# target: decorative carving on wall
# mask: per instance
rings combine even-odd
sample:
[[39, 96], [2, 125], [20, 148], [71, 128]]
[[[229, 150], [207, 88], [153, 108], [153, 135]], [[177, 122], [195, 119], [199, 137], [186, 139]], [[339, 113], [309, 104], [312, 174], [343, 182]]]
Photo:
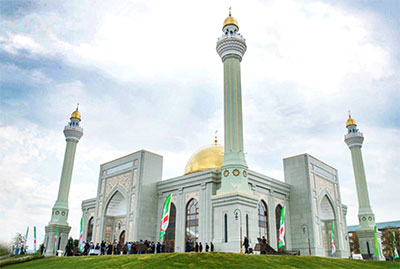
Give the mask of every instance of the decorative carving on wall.
[[130, 208], [131, 213], [134, 209], [134, 203], [135, 195], [133, 194], [131, 195]]
[[102, 208], [102, 202], [100, 201], [99, 203], [97, 216], [100, 217], [101, 216]]
[[335, 192], [334, 191], [334, 187], [332, 183], [327, 180], [326, 180], [322, 178], [317, 175], [315, 175], [315, 179], [316, 183], [317, 194], [320, 195], [321, 191], [325, 189], [326, 189], [329, 194], [331, 195], [332, 199], [334, 199], [336, 200]]
[[284, 206], [285, 204], [283, 199], [278, 198], [274, 198], [275, 203], [275, 207], [279, 204], [281, 204], [281, 206]]
[[131, 172], [127, 172], [107, 179], [106, 184], [105, 197], [108, 197], [112, 189], [117, 185], [119, 185], [123, 187], [126, 191], [127, 192], [129, 192], [130, 182]]
[[186, 193], [185, 196], [185, 203], [187, 203], [190, 199], [195, 198], [198, 202], [199, 200], [199, 192], [189, 192], [191, 193]]

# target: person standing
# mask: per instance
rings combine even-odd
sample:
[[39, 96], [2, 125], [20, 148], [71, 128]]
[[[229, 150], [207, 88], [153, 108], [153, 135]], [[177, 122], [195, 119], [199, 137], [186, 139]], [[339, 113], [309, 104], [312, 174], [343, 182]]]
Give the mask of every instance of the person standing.
[[198, 252], [199, 250], [199, 246], [198, 242], [195, 242], [195, 252]]
[[209, 250], [209, 246], [207, 242], [206, 241], [205, 251], [208, 252]]
[[103, 240], [101, 243], [101, 255], [105, 255], [105, 243]]
[[201, 241], [199, 244], [199, 252], [202, 252], [203, 248]]
[[214, 252], [214, 246], [212, 242], [210, 242], [210, 246], [211, 252]]
[[186, 242], [186, 247], [185, 252], [190, 252], [191, 250], [191, 246], [189, 238]]
[[247, 254], [250, 252], [248, 251], [249, 245], [249, 241], [247, 237], [245, 235], [243, 245], [245, 248], [245, 253]]

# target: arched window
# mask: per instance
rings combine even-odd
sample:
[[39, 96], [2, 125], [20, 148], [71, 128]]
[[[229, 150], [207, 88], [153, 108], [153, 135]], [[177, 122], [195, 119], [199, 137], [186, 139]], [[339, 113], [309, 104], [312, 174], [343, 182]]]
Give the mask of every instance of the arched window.
[[277, 245], [279, 241], [279, 236], [280, 222], [282, 207], [280, 204], [278, 204], [275, 211], [276, 230], [276, 231]]
[[92, 216], [89, 220], [88, 224], [87, 233], [86, 240], [87, 242], [91, 242], [92, 240], [93, 233], [94, 219]]
[[228, 225], [227, 214], [225, 214], [224, 217], [224, 241], [226, 244], [228, 241]]
[[176, 208], [174, 204], [174, 203], [171, 202], [170, 212], [169, 219], [169, 224], [167, 229], [165, 233], [164, 239], [164, 243], [166, 247], [166, 252], [174, 252], [175, 238], [176, 217]]
[[258, 204], [258, 219], [259, 233], [259, 237], [261, 238], [264, 236], [269, 244], [268, 224], [268, 209], [266, 203], [262, 200], [260, 200]]
[[199, 232], [199, 222], [198, 215], [199, 213], [198, 202], [197, 200], [193, 198], [188, 203], [186, 207], [186, 240], [190, 240], [191, 244], [196, 244], [194, 243], [198, 240]]

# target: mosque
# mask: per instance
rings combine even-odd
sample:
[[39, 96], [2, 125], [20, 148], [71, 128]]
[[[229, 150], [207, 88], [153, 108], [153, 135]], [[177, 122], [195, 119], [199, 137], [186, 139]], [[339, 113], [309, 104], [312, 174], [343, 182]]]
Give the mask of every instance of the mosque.
[[[277, 249], [281, 209], [285, 207], [285, 249], [290, 250], [299, 250], [302, 255], [334, 257], [350, 257], [346, 218], [347, 207], [342, 204], [337, 169], [308, 154], [293, 156], [284, 159], [284, 182], [259, 173], [248, 168], [244, 155], [240, 64], [247, 48], [246, 41], [239, 31], [237, 20], [230, 14], [225, 20], [222, 28], [223, 34], [218, 39], [216, 48], [224, 66], [224, 146], [220, 145], [216, 138], [213, 144], [202, 148], [191, 156], [186, 165], [184, 174], [173, 178], [162, 179], [163, 156], [145, 150], [141, 150], [100, 165], [97, 193], [97, 197], [82, 201], [83, 221], [83, 240], [92, 242], [135, 241], [142, 239], [158, 241], [163, 203], [168, 195], [172, 194], [169, 226], [163, 239], [167, 252], [185, 252], [185, 241], [208, 243], [213, 242], [216, 251], [233, 252], [241, 252], [244, 235], [248, 238], [252, 247], [257, 243], [257, 238], [265, 236], [266, 240], [273, 248]], [[334, 228], [334, 239], [336, 251], [332, 256], [331, 245], [332, 223]], [[81, 119], [76, 110], [70, 120]]]

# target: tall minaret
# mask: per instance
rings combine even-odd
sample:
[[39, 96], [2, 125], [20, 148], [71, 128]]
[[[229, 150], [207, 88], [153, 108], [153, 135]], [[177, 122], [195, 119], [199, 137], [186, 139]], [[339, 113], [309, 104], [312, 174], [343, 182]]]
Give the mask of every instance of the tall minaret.
[[238, 191], [250, 193], [247, 177], [247, 166], [244, 155], [243, 136], [242, 105], [241, 86], [240, 63], [247, 47], [245, 40], [239, 32], [237, 20], [232, 16], [229, 10], [229, 16], [225, 19], [222, 30], [224, 34], [218, 39], [216, 49], [223, 62], [224, 70], [224, 160], [221, 169], [222, 173], [221, 186], [217, 194]]
[[356, 185], [359, 207], [359, 211], [358, 215], [359, 219], [359, 229], [357, 233], [359, 240], [361, 254], [368, 256], [373, 255], [375, 259], [381, 259], [383, 258], [380, 240], [380, 232], [378, 232], [379, 250], [379, 257], [376, 257], [375, 252], [374, 230], [375, 224], [375, 217], [371, 207], [369, 197], [363, 162], [361, 149], [364, 138], [362, 133], [357, 129], [357, 125], [354, 119], [353, 119], [349, 113], [349, 117], [346, 123], [346, 127], [349, 132], [345, 135], [344, 140], [348, 146], [351, 152], [354, 174]]
[[76, 148], [76, 146], [83, 134], [83, 130], [80, 126], [81, 116], [77, 107], [70, 117], [70, 121], [64, 129], [64, 133], [67, 143], [65, 153], [59, 188], [57, 199], [52, 209], [52, 215], [49, 224], [45, 228], [45, 239], [44, 243], [46, 248], [46, 255], [54, 255], [54, 249], [55, 233], [58, 225], [58, 244], [57, 249], [65, 251], [65, 247], [68, 239], [68, 235], [71, 228], [67, 223], [69, 209], [68, 208], [68, 200]]

